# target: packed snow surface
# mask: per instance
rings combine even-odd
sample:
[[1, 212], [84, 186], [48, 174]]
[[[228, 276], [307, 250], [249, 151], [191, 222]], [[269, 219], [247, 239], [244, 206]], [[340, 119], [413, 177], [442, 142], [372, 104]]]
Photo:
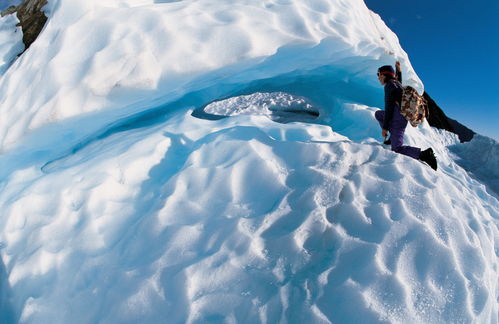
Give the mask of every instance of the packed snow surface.
[[[279, 323], [498, 323], [499, 203], [490, 182], [483, 182], [484, 175], [497, 173], [497, 155], [483, 154], [498, 143], [480, 137], [462, 147], [455, 135], [424, 125], [406, 130], [406, 143], [424, 148], [432, 146], [440, 160], [437, 173], [421, 162], [396, 154], [380, 144], [380, 129], [373, 115], [383, 104], [383, 90], [374, 76], [378, 66], [401, 60], [406, 83], [424, 89], [393, 32], [359, 0], [163, 1], [139, 0], [49, 0], [45, 10], [50, 19], [35, 43], [0, 76], [0, 323], [181, 323], [220, 322]], [[480, 166], [463, 163], [472, 154], [481, 154]], [[275, 113], [288, 112], [286, 123], [276, 123]], [[16, 44], [17, 34], [3, 43]]]
[[223, 100], [213, 102], [194, 113], [202, 118], [202, 114], [207, 114], [215, 116], [257, 115], [264, 115], [269, 116], [273, 121], [284, 122], [303, 121], [308, 119], [312, 120], [318, 117], [321, 113], [315, 107], [304, 98], [281, 92], [264, 93], [258, 92], [253, 94], [234, 97]]

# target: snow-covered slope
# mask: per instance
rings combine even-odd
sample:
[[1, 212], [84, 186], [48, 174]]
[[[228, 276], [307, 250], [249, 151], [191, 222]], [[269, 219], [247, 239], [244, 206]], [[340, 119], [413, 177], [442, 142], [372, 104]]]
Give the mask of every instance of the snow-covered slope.
[[4, 73], [12, 62], [15, 60], [16, 56], [24, 50], [24, 46], [22, 42], [22, 31], [20, 27], [15, 26], [20, 22], [15, 15], [7, 15], [9, 16], [0, 17], [0, 73]]
[[394, 34], [359, 0], [164, 1], [136, 0], [49, 0], [46, 10], [50, 20], [37, 41], [0, 77], [0, 136], [0, 320], [9, 323], [167, 323], [201, 322], [424, 323], [496, 323], [498, 319], [498, 199], [454, 161], [447, 147], [459, 144], [456, 136], [427, 126], [407, 130], [406, 140], [409, 144], [434, 148], [440, 161], [438, 173], [418, 161], [396, 154], [379, 144], [379, 127], [372, 114], [383, 102], [383, 93], [375, 78], [377, 66], [401, 60], [408, 84], [424, 89]]
[[499, 195], [499, 143], [493, 139], [476, 134], [469, 143], [461, 143], [450, 146], [450, 150], [457, 155], [456, 162], [472, 174], [483, 182], [487, 184], [489, 189], [496, 194]]

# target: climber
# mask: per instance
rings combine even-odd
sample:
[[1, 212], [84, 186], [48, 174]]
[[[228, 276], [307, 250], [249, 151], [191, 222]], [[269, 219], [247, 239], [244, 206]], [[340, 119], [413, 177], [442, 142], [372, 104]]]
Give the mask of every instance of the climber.
[[[423, 151], [419, 148], [405, 145], [403, 145], [404, 133], [408, 122], [400, 113], [400, 103], [402, 99], [402, 93], [403, 89], [401, 83], [402, 77], [400, 67], [400, 63], [396, 61], [397, 74], [391, 65], [386, 65], [379, 68], [377, 73], [380, 84], [384, 86], [385, 98], [385, 110], [380, 110], [376, 111], [375, 116], [382, 128], [382, 135], [385, 140], [384, 144], [391, 144], [392, 151], [409, 156], [422, 161], [426, 163], [435, 170], [437, 170], [437, 161], [432, 148], [429, 148]], [[386, 140], [389, 131], [390, 139]]]

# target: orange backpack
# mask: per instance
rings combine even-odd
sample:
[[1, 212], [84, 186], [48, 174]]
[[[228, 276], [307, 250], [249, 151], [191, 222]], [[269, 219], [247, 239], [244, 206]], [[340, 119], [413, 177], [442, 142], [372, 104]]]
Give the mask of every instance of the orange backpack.
[[413, 87], [409, 86], [404, 86], [403, 88], [402, 101], [400, 107], [400, 112], [413, 127], [416, 127], [422, 123], [424, 118], [428, 117], [428, 112], [427, 103], [426, 99], [419, 95], [417, 91]]

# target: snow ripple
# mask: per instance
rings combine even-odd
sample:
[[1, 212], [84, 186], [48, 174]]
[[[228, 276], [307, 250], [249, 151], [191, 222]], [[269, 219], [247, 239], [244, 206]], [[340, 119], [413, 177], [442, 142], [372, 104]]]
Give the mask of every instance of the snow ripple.
[[[92, 322], [98, 320], [120, 322], [159, 322], [168, 314], [170, 322], [233, 321], [277, 322], [281, 321], [342, 322], [358, 321], [439, 323], [495, 322], [496, 269], [493, 248], [497, 232], [492, 216], [498, 217], [499, 205], [492, 197], [486, 204], [470, 191], [460, 191], [461, 184], [451, 177], [442, 177], [421, 163], [395, 154], [374, 143], [355, 144], [323, 125], [277, 124], [263, 116], [238, 116], [218, 121], [204, 121], [188, 114], [175, 116], [167, 125], [122, 133], [119, 140], [101, 140], [92, 161], [76, 158], [77, 163], [60, 167], [42, 177], [32, 172], [15, 172], [9, 189], [30, 179], [32, 183], [22, 195], [12, 195], [6, 212], [4, 262], [17, 265], [11, 269], [9, 282], [16, 294], [15, 300], [24, 304], [21, 318], [22, 322]], [[86, 156], [94, 149], [88, 146], [74, 155]], [[22, 250], [29, 254], [28, 258], [14, 259]], [[54, 312], [53, 300], [65, 311]], [[33, 290], [45, 298], [32, 298]]]

